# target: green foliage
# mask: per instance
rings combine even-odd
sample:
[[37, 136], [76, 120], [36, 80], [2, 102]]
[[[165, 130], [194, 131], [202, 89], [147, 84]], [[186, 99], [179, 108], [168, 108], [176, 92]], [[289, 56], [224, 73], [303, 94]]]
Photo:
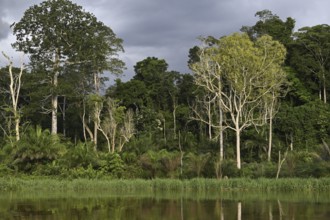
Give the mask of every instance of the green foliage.
[[60, 138], [58, 136], [50, 134], [49, 130], [43, 130], [39, 125], [34, 129], [30, 127], [25, 133], [24, 133], [19, 141], [15, 143], [11, 150], [7, 146], [7, 150], [12, 152], [10, 152], [10, 160], [9, 165], [16, 168], [20, 171], [30, 172], [34, 170], [38, 164], [42, 164], [49, 163], [59, 158], [65, 154], [66, 150], [65, 146], [60, 142]]
[[300, 151], [296, 152], [291, 152], [289, 153], [283, 166], [283, 171], [281, 171], [281, 176], [286, 177], [305, 177], [303, 178], [314, 177], [318, 178], [321, 177], [325, 177], [329, 176], [330, 167], [329, 163], [328, 163], [321, 158], [321, 156], [314, 152], [303, 151]]
[[91, 179], [96, 179], [100, 178], [104, 176], [104, 173], [101, 171], [93, 169], [92, 165], [88, 165], [87, 168], [81, 167], [76, 167], [72, 169], [69, 169], [65, 172], [61, 174], [61, 177], [63, 177], [71, 179], [71, 178], [76, 179], [80, 178]]
[[240, 175], [238, 168], [237, 170], [236, 162], [233, 160], [224, 160], [221, 165], [221, 169], [222, 177], [228, 177], [232, 178], [239, 177]]
[[85, 169], [91, 166], [95, 168], [99, 167], [99, 161], [98, 156], [93, 147], [93, 145], [94, 144], [86, 142], [88, 143], [79, 143], [75, 146], [69, 148], [67, 152], [63, 157], [63, 162], [69, 169], [81, 167]]
[[[116, 37], [112, 30], [76, 4], [66, 0], [48, 0], [27, 9], [21, 20], [14, 25], [14, 32], [16, 36], [15, 49], [31, 54], [29, 73], [23, 76], [19, 104], [21, 111], [22, 138], [17, 143], [12, 135], [10, 109], [3, 103], [0, 107], [0, 176], [27, 174], [68, 178], [165, 178], [224, 177], [274, 178], [277, 170], [277, 152], [291, 149], [282, 167], [281, 177], [329, 177], [330, 143], [329, 73], [330, 29], [328, 25], [318, 25], [301, 29], [292, 37], [295, 22], [293, 18], [282, 19], [268, 10], [256, 12], [258, 20], [254, 26], [241, 28], [244, 32], [218, 38], [211, 36], [203, 38], [203, 47], [193, 47], [189, 52], [189, 65], [204, 74], [201, 80], [209, 80], [205, 85], [212, 86], [204, 90], [197, 85], [196, 75], [168, 71], [168, 63], [163, 59], [149, 56], [134, 65], [135, 76], [126, 82], [117, 79], [114, 85], [110, 86], [104, 96], [93, 93], [98, 89], [94, 83], [95, 75], [101, 86], [107, 78], [99, 76], [105, 70], [117, 74], [121, 73], [124, 63], [115, 56], [123, 50], [122, 40]], [[224, 131], [224, 161], [219, 162], [217, 128], [212, 128], [213, 140], [209, 139], [206, 125], [192, 119], [192, 107], [198, 102], [197, 98], [213, 90], [219, 92], [214, 97], [221, 97], [225, 123], [232, 128]], [[99, 148], [95, 152], [94, 145], [87, 140], [92, 139], [95, 120], [103, 130], [111, 130], [110, 123], [117, 127], [116, 134], [107, 132], [108, 138], [117, 145], [123, 143], [122, 134], [124, 119], [129, 108], [134, 111], [134, 137], [127, 142], [123, 152], [111, 154], [103, 152], [106, 141], [102, 135], [98, 135]], [[265, 108], [273, 94], [257, 99], [268, 91], [274, 92], [281, 103], [273, 112], [278, 112], [273, 121], [273, 146], [272, 163], [265, 162], [268, 142], [268, 126], [255, 127], [269, 120], [268, 115], [260, 116], [269, 109]], [[246, 114], [236, 114], [241, 132], [242, 169], [238, 170], [234, 160], [236, 151], [234, 147], [235, 137], [231, 131], [237, 129], [231, 121], [234, 112], [245, 103], [257, 103], [259, 105], [242, 107]], [[65, 142], [48, 131], [40, 128], [50, 128], [50, 116], [46, 110], [52, 109], [48, 98], [56, 94], [59, 102], [57, 115], [59, 128], [67, 138]], [[181, 182], [174, 180], [169, 183], [159, 179], [152, 183], [147, 183], [149, 188], [181, 189]], [[195, 179], [187, 186], [193, 189], [216, 187], [218, 182], [207, 183], [200, 179]], [[5, 68], [0, 68], [0, 88], [6, 88], [8, 81]], [[213, 122], [219, 123], [219, 106], [214, 105], [211, 113]], [[242, 182], [234, 180], [230, 182], [225, 180], [223, 187], [243, 187]], [[5, 93], [0, 93], [0, 102], [9, 103], [10, 97]], [[50, 83], [54, 75], [58, 75], [58, 86]], [[27, 124], [42, 126], [24, 130]], [[255, 117], [246, 124], [241, 123], [251, 116]], [[239, 94], [250, 95], [238, 101]], [[285, 189], [298, 188], [295, 182], [287, 181], [295, 185]], [[184, 154], [182, 168], [180, 148]], [[116, 182], [113, 186], [120, 188], [121, 182]], [[88, 127], [82, 126], [82, 118]], [[147, 182], [137, 181], [140, 186]], [[231, 104], [230, 97], [236, 97]], [[100, 110], [100, 115], [93, 114]], [[284, 58], [286, 67], [282, 66]]]
[[161, 154], [159, 161], [161, 165], [163, 170], [166, 174], [166, 177], [171, 178], [178, 178], [179, 176], [179, 168], [181, 164], [181, 155], [180, 153], [176, 151], [172, 152], [164, 151], [163, 150], [160, 152]]
[[101, 154], [100, 159], [102, 160], [101, 169], [102, 170], [108, 173], [113, 177], [119, 178], [122, 177], [122, 176], [124, 172], [124, 162], [122, 159], [120, 154], [116, 153], [109, 154], [111, 153]]
[[160, 166], [158, 162], [159, 160], [158, 153], [150, 150], [140, 156], [139, 160], [139, 164], [140, 164], [144, 171], [144, 178], [154, 178], [157, 176], [159, 177], [156, 172], [159, 170]]
[[292, 49], [293, 53], [290, 59], [290, 65], [294, 68], [300, 73], [298, 77], [299, 77], [304, 86], [310, 93], [314, 95], [314, 99], [320, 98], [326, 104], [327, 94], [329, 90], [329, 85], [330, 75], [328, 70], [329, 64], [328, 55], [330, 51], [330, 26], [325, 24], [310, 27], [305, 27], [298, 30], [295, 34], [295, 40]]
[[207, 163], [210, 158], [211, 154], [210, 153], [200, 154], [195, 154], [191, 152], [189, 152], [186, 156], [185, 165], [186, 163], [187, 168], [190, 172], [194, 173], [194, 177], [201, 177], [202, 172], [203, 172], [205, 167]]
[[135, 110], [140, 109], [144, 106], [148, 106], [150, 101], [149, 97], [148, 96], [148, 91], [144, 82], [139, 80], [134, 79], [124, 83], [119, 79], [118, 78], [115, 85], [109, 88], [107, 92], [107, 96], [114, 97], [121, 100], [122, 105]]
[[0, 192], [13, 191], [20, 191], [39, 192], [79, 192], [88, 191], [92, 193], [102, 192], [103, 193], [132, 193], [140, 195], [148, 195], [156, 193], [158, 194], [171, 192], [174, 193], [192, 193], [196, 194], [198, 192], [216, 194], [226, 191], [240, 193], [245, 190], [250, 190], [254, 192], [272, 192], [276, 193], [281, 192], [328, 192], [330, 188], [330, 178], [310, 178], [306, 179], [292, 178], [285, 178], [276, 180], [261, 178], [257, 179], [241, 178], [236, 178], [219, 180], [215, 179], [199, 179], [183, 180], [161, 179], [143, 180], [139, 179], [133, 180], [125, 180], [119, 179], [115, 180], [103, 179], [94, 180], [96, 179], [81, 178], [72, 180], [61, 180], [53, 178], [23, 178], [15, 177], [11, 178], [3, 177], [0, 180]]
[[167, 71], [168, 64], [167, 64], [165, 60], [156, 58], [157, 57], [149, 57], [139, 62], [134, 66], [134, 69], [136, 74], [134, 77], [134, 79], [142, 81], [144, 81], [147, 87], [150, 86], [154, 86], [156, 81], [157, 83], [159, 79], [163, 73]]
[[307, 149], [312, 150], [316, 148], [316, 146], [320, 144], [322, 139], [326, 139], [329, 135], [330, 125], [327, 119], [330, 115], [329, 105], [325, 105], [319, 100], [311, 101], [306, 104], [295, 107], [292, 107], [287, 105], [283, 105], [278, 114], [278, 116], [275, 122], [275, 127], [277, 130], [279, 135], [282, 135], [283, 139], [288, 142], [292, 140], [294, 149], [301, 150]]
[[[51, 121], [53, 133], [57, 133], [57, 112], [60, 108], [59, 97], [68, 97], [70, 104], [83, 100], [85, 95], [95, 90], [99, 90], [104, 80], [101, 75], [104, 71], [108, 71], [114, 74], [121, 74], [125, 64], [117, 58], [118, 53], [123, 51], [122, 40], [115, 35], [111, 28], [107, 27], [92, 14], [88, 12], [84, 11], [82, 7], [67, 0], [47, 0], [35, 5], [26, 10], [22, 18], [13, 26], [13, 31], [16, 36], [16, 41], [13, 45], [14, 48], [29, 54], [30, 60], [31, 73], [30, 80], [27, 84], [29, 89], [28, 96], [32, 109], [28, 109], [32, 117], [40, 123], [50, 119], [50, 117], [40, 121], [40, 118], [34, 118], [37, 109], [38, 114], [46, 109], [52, 111], [52, 116]], [[66, 106], [61, 106], [63, 115], [65, 114]], [[64, 122], [63, 129], [63, 134], [66, 125]], [[79, 110], [76, 114], [80, 114]]]
[[172, 178], [176, 177], [177, 179], [179, 176], [179, 172], [180, 160], [181, 156], [179, 152], [175, 151], [174, 152], [170, 152], [164, 149], [163, 150], [157, 151], [148, 151], [140, 156], [139, 161], [140, 166], [143, 168], [144, 172], [145, 178], [162, 178], [167, 177]]
[[50, 0], [42, 2], [40, 5], [35, 5], [26, 10], [21, 20], [15, 24], [14, 31], [17, 41], [13, 46], [20, 50], [31, 54], [31, 61], [44, 61], [36, 65], [47, 65], [51, 64], [54, 53], [62, 60], [65, 56], [70, 62], [75, 62], [83, 60], [88, 60], [93, 69], [98, 68], [98, 71], [103, 70], [109, 70], [114, 73], [119, 72], [123, 65], [118, 59], [107, 57], [112, 56], [123, 50], [122, 45], [122, 40], [116, 37], [112, 30], [101, 22], [92, 14], [84, 11], [82, 7], [75, 4], [67, 0], [59, 0], [55, 1]]
[[292, 36], [295, 25], [295, 20], [290, 17], [287, 18], [286, 21], [281, 20], [277, 15], [268, 10], [264, 10], [262, 11], [258, 11], [254, 16], [259, 17], [259, 21], [253, 26], [252, 27], [244, 26], [242, 27], [241, 31], [248, 33], [249, 35], [252, 39], [256, 39], [266, 34], [272, 36], [274, 40], [280, 41], [283, 45], [288, 45], [292, 40], [291, 36]]
[[242, 169], [241, 174], [242, 177], [247, 178], [263, 178], [261, 177], [270, 178], [274, 178], [276, 175], [277, 168], [277, 164], [268, 162], [258, 163], [254, 163], [256, 162], [252, 163], [249, 163], [245, 165]]

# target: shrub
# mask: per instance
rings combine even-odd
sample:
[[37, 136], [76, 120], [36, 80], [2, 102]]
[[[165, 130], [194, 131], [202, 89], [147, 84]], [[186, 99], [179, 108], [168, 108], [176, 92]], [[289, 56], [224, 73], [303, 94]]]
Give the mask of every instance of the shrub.
[[227, 176], [228, 177], [238, 177], [240, 176], [240, 172], [237, 168], [236, 161], [232, 160], [224, 160], [221, 165], [221, 168], [223, 177]]
[[88, 168], [81, 167], [77, 167], [70, 169], [63, 170], [61, 174], [61, 177], [66, 178], [76, 179], [80, 178], [89, 179], [98, 179], [104, 176], [104, 172], [101, 170], [95, 170], [92, 166], [91, 164], [86, 167]]
[[124, 162], [121, 158], [120, 154], [116, 153], [111, 154], [109, 153], [105, 153], [100, 155], [101, 161], [101, 170], [111, 174], [111, 176], [119, 178], [122, 177], [124, 170]]
[[276, 174], [277, 169], [276, 164], [269, 162], [258, 163], [254, 162], [256, 163], [248, 163], [243, 166], [242, 167], [241, 173], [242, 177], [251, 178], [255, 178], [266, 177], [273, 178], [277, 175]]
[[93, 147], [92, 143], [79, 143], [75, 146], [70, 148], [64, 156], [63, 159], [63, 163], [64, 163], [66, 167], [71, 168], [81, 167], [86, 168], [91, 165], [92, 167], [96, 168], [100, 166], [100, 162], [97, 154]]
[[211, 156], [211, 154], [210, 153], [200, 154], [195, 154], [191, 152], [186, 156], [186, 161], [185, 161], [187, 169], [195, 175], [195, 177], [200, 177], [205, 167]]
[[143, 170], [142, 178], [149, 178], [162, 177], [161, 168], [159, 162], [159, 153], [155, 151], [150, 150], [145, 153], [141, 155], [139, 159], [139, 163]]
[[45, 164], [50, 163], [65, 154], [66, 150], [65, 146], [60, 142], [60, 138], [56, 135], [52, 135], [49, 130], [42, 130], [40, 126], [38, 126], [34, 129], [30, 128], [24, 133], [19, 141], [15, 142], [11, 150], [10, 155], [10, 165], [17, 168], [19, 171], [23, 171], [29, 173], [33, 172], [36, 167], [41, 164]]

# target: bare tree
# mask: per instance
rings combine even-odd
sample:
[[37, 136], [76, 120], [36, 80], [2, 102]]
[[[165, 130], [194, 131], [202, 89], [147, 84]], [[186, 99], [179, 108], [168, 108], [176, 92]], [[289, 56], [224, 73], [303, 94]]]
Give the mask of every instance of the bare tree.
[[132, 109], [129, 109], [125, 114], [124, 120], [120, 129], [119, 135], [120, 133], [120, 141], [118, 151], [121, 152], [126, 142], [127, 143], [128, 143], [135, 133], [135, 127], [133, 117], [134, 117], [134, 113]]
[[13, 62], [9, 56], [3, 52], [2, 53], [2, 54], [7, 61], [8, 62], [8, 66], [9, 86], [8, 91], [9, 91], [11, 103], [11, 111], [13, 115], [14, 120], [14, 124], [15, 136], [17, 141], [20, 140], [20, 118], [21, 116], [19, 110], [18, 104], [20, 92], [22, 84], [22, 77], [25, 67], [23, 62], [23, 58], [22, 56], [21, 63], [18, 73], [13, 72]]
[[[132, 138], [135, 132], [135, 128], [133, 120], [134, 115], [132, 110], [127, 110], [125, 113], [125, 107], [119, 106], [117, 101], [107, 97], [105, 104], [105, 108], [103, 105], [99, 105], [95, 110], [100, 111], [96, 120], [96, 124], [97, 128], [103, 135], [107, 141], [108, 149], [110, 153], [114, 153], [116, 149], [120, 152], [123, 148], [125, 144]], [[103, 116], [101, 120], [101, 113], [102, 109], [104, 112]]]

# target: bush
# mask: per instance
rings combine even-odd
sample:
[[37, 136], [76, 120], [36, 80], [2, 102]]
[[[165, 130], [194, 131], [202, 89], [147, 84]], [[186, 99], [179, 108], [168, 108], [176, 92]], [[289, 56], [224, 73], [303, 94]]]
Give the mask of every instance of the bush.
[[76, 167], [72, 169], [63, 170], [61, 177], [66, 178], [76, 179], [80, 178], [91, 179], [98, 179], [104, 176], [104, 172], [101, 170], [96, 170], [91, 166], [93, 165], [88, 165], [88, 167], [87, 168], [81, 167]]
[[65, 154], [66, 150], [65, 146], [60, 142], [60, 138], [56, 135], [50, 134], [49, 130], [42, 130], [40, 126], [38, 126], [34, 129], [30, 128], [22, 135], [20, 140], [14, 143], [13, 147], [10, 149], [5, 149], [9, 155], [9, 166], [24, 172], [29, 173], [34, 171], [38, 165], [50, 163]]
[[186, 155], [185, 166], [189, 172], [194, 176], [192, 177], [201, 177], [202, 173], [203, 173], [204, 169], [208, 162], [211, 156], [211, 154], [210, 153], [200, 154], [195, 154], [191, 152]]
[[37, 165], [35, 169], [32, 174], [34, 175], [41, 176], [60, 176], [65, 172], [65, 168], [64, 167], [59, 165], [58, 161], [53, 161], [52, 163], [42, 164]]
[[103, 153], [105, 154], [100, 154], [101, 164], [101, 170], [110, 174], [111, 174], [111, 176], [118, 178], [122, 177], [124, 170], [124, 162], [121, 158], [120, 154], [116, 153], [111, 154], [109, 153]]
[[164, 177], [164, 176], [161, 171], [162, 171], [161, 168], [159, 161], [159, 152], [150, 150], [140, 156], [139, 159], [139, 164], [142, 168], [143, 169], [142, 178], [152, 178], [159, 177], [157, 178]]
[[276, 174], [277, 169], [276, 164], [269, 162], [258, 163], [254, 162], [256, 163], [251, 163], [245, 164], [242, 167], [241, 173], [242, 177], [251, 178], [259, 178], [264, 177], [273, 178], [277, 175]]
[[100, 167], [100, 162], [97, 154], [93, 147], [93, 143], [79, 143], [75, 146], [70, 148], [64, 156], [63, 159], [63, 164], [68, 168], [73, 168], [82, 167], [86, 169], [89, 166], [96, 168]]
[[236, 161], [232, 160], [224, 160], [221, 165], [221, 172], [223, 177], [227, 176], [228, 177], [238, 177], [240, 176], [240, 172], [237, 168], [237, 166]]
[[321, 157], [315, 153], [311, 152], [303, 151], [299, 151], [301, 152], [291, 152], [289, 153], [283, 166], [283, 171], [281, 172], [281, 176], [290, 177], [324, 177], [329, 175], [329, 169], [330, 164], [325, 161], [323, 161]]

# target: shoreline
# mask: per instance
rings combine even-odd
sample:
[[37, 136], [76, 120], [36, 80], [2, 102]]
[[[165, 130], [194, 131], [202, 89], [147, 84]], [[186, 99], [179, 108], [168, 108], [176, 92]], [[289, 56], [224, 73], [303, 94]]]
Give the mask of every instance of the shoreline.
[[60, 192], [72, 191], [76, 192], [83, 191], [100, 191], [122, 193], [120, 192], [131, 193], [142, 191], [149, 192], [212, 192], [216, 193], [226, 191], [245, 191], [268, 192], [312, 191], [330, 191], [330, 178], [290, 178], [270, 179], [264, 178], [254, 179], [244, 178], [222, 179], [208, 179], [204, 178], [184, 179], [134, 179], [108, 179], [104, 178], [98, 179], [59, 179], [55, 177], [33, 176], [12, 177], [0, 177], [0, 192], [21, 191], [39, 191]]

